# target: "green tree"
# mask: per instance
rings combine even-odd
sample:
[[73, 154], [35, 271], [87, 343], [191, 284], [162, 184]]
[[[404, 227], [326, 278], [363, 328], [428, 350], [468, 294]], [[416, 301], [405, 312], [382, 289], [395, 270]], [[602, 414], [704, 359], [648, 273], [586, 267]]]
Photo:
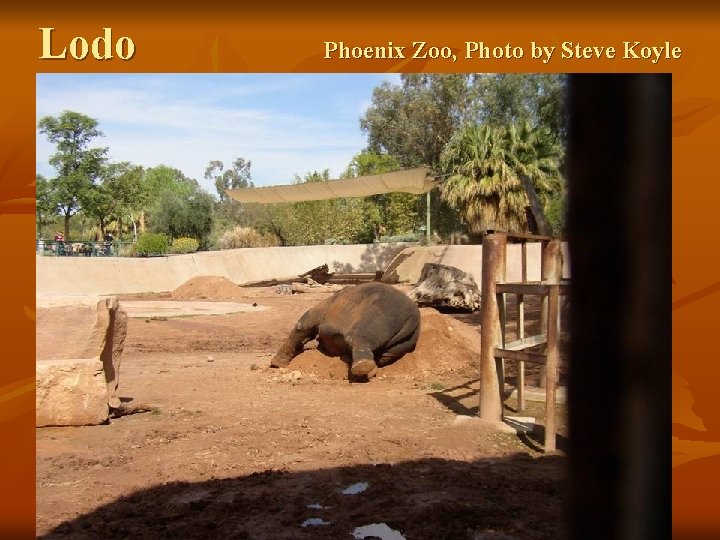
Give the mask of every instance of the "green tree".
[[[440, 163], [443, 150], [455, 134], [469, 124], [485, 124], [504, 129], [514, 124], [528, 124], [534, 129], [544, 131], [560, 145], [565, 141], [566, 112], [564, 100], [566, 77], [558, 74], [481, 74], [475, 75], [407, 74], [402, 76], [400, 86], [385, 82], [374, 90], [372, 103], [360, 123], [368, 138], [368, 150], [378, 153], [386, 153], [396, 158], [403, 168], [428, 164], [437, 175], [445, 171]], [[461, 207], [449, 208], [447, 196], [440, 200], [432, 197], [432, 227], [443, 234], [460, 228], [458, 211]], [[420, 204], [420, 217], [424, 220], [425, 204]]]
[[179, 170], [166, 165], [160, 165], [146, 169], [141, 182], [139, 195], [133, 207], [134, 211], [133, 215], [137, 220], [141, 232], [145, 232], [153, 220], [153, 208], [166, 193], [172, 193], [181, 198], [186, 197], [200, 189], [196, 180], [187, 177]]
[[450, 175], [442, 187], [442, 197], [459, 210], [461, 217], [472, 232], [478, 233], [486, 229], [496, 229], [518, 232], [527, 231], [526, 208], [528, 204], [528, 198], [521, 179], [522, 174], [530, 179], [542, 204], [546, 204], [549, 194], [560, 189], [561, 179], [559, 168], [563, 149], [546, 130], [534, 129], [527, 123], [506, 128], [487, 125], [472, 124], [457, 133], [448, 145], [442, 156], [443, 169]]
[[[272, 234], [280, 240], [281, 245], [309, 245], [322, 244], [328, 241], [344, 244], [353, 243], [364, 243], [372, 240], [372, 228], [366, 217], [366, 206], [363, 198], [341, 198], [335, 199], [261, 205], [247, 205], [249, 214], [255, 216], [251, 224], [259, 233]], [[329, 170], [311, 172], [302, 177], [296, 175], [294, 183], [322, 182], [330, 180]]]
[[565, 88], [567, 76], [560, 74], [481, 74], [475, 75], [472, 82], [471, 99], [472, 116], [476, 122], [490, 125], [507, 127], [513, 124], [529, 124], [534, 127], [546, 130], [560, 142], [564, 141], [566, 129]]
[[142, 189], [147, 199], [151, 201], [158, 198], [163, 192], [168, 191], [181, 195], [187, 195], [200, 188], [197, 181], [187, 177], [178, 169], [165, 165], [159, 165], [146, 170], [142, 182]]
[[231, 168], [225, 169], [222, 161], [211, 161], [205, 171], [205, 178], [213, 181], [221, 202], [227, 201], [231, 198], [224, 191], [228, 189], [236, 189], [254, 187], [251, 181], [251, 161], [247, 161], [243, 158], [238, 158], [233, 161]]
[[137, 202], [142, 193], [142, 179], [143, 171], [142, 167], [126, 162], [105, 164], [100, 171], [99, 182], [83, 193], [81, 199], [84, 214], [91, 217], [97, 221], [101, 235], [105, 236], [107, 226], [111, 221], [115, 221], [118, 231], [122, 231], [122, 223], [126, 216], [132, 220], [131, 213], [133, 207]]
[[43, 239], [43, 227], [52, 224], [57, 213], [57, 203], [52, 188], [52, 183], [41, 174], [36, 174], [36, 215], [37, 237]]
[[64, 217], [65, 237], [69, 238], [71, 217], [81, 210], [81, 202], [86, 192], [91, 189], [105, 161], [107, 148], [89, 148], [90, 141], [103, 135], [99, 129], [97, 120], [73, 111], [64, 111], [59, 117], [45, 116], [38, 121], [38, 131], [46, 136], [48, 141], [57, 145], [57, 152], [50, 157], [50, 164], [57, 170], [57, 176], [50, 180], [51, 188], [58, 210]]
[[107, 172], [105, 183], [107, 187], [116, 200], [114, 215], [118, 226], [118, 231], [122, 231], [125, 222], [133, 229], [135, 239], [137, 235], [135, 218], [143, 193], [143, 180], [145, 171], [142, 167], [128, 162], [120, 162], [111, 166]]
[[284, 246], [288, 245], [292, 245], [293, 235], [293, 231], [295, 227], [296, 216], [291, 203], [278, 203], [270, 204], [250, 203], [245, 206], [249, 224], [261, 234], [268, 235], [273, 235], [278, 238], [280, 245]]
[[[304, 201], [290, 204], [292, 229], [288, 227], [286, 235], [291, 245], [312, 245], [321, 244], [330, 239], [338, 240], [336, 233], [339, 227], [335, 210], [337, 199], [331, 200]], [[303, 177], [296, 175], [293, 183], [298, 184], [304, 183], [323, 182], [330, 180], [329, 170], [325, 169], [321, 172], [315, 171], [308, 173]]]
[[388, 154], [396, 158], [404, 169], [424, 165], [434, 167], [438, 165], [442, 150], [458, 126], [467, 118], [470, 93], [469, 76], [464, 74], [402, 74], [400, 86], [385, 82], [373, 90], [372, 103], [360, 121], [361, 130], [368, 136], [368, 149], [378, 154]]
[[[437, 174], [440, 170], [440, 158], [443, 149], [457, 129], [470, 118], [474, 110], [471, 101], [473, 95], [470, 76], [465, 74], [402, 74], [400, 86], [386, 82], [374, 89], [372, 103], [360, 121], [361, 130], [368, 136], [368, 150], [380, 154], [386, 153], [396, 158], [403, 169], [424, 165], [428, 166]], [[431, 227], [441, 232], [448, 232], [462, 228], [456, 211], [448, 206], [445, 201], [431, 194]], [[416, 206], [420, 221], [425, 222], [427, 204], [420, 203]]]
[[251, 177], [251, 161], [242, 158], [238, 158], [233, 161], [231, 168], [225, 169], [223, 161], [211, 161], [206, 169], [204, 177], [214, 183], [220, 200], [216, 205], [214, 228], [218, 231], [224, 231], [234, 229], [238, 224], [248, 226], [252, 216], [247, 215], [247, 205], [234, 200], [226, 194], [225, 189], [238, 189], [254, 187]]
[[152, 208], [152, 224], [151, 228], [153, 232], [165, 234], [172, 239], [187, 237], [197, 239], [203, 249], [208, 247], [208, 238], [212, 228], [212, 217], [214, 202], [213, 197], [208, 193], [198, 189], [185, 196], [168, 190], [162, 192]]
[[[414, 232], [418, 229], [419, 223], [418, 209], [422, 198], [417, 195], [406, 193], [389, 193], [370, 196], [365, 199], [365, 219], [371, 226], [375, 241], [384, 236], [395, 236]], [[393, 156], [389, 154], [380, 154], [370, 151], [364, 151], [354, 156], [343, 176], [349, 178], [393, 172], [401, 169], [399, 161]]]

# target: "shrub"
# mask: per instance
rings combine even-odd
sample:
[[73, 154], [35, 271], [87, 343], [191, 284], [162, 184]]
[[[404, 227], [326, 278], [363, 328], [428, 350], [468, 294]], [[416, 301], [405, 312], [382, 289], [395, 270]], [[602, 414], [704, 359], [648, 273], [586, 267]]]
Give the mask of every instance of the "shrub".
[[138, 239], [136, 250], [136, 253], [141, 256], [160, 255], [167, 253], [169, 244], [168, 237], [162, 234], [156, 233], [146, 233], [141, 235]]
[[170, 253], [177, 254], [192, 253], [197, 251], [199, 247], [199, 241], [193, 238], [185, 237], [181, 237], [173, 240], [173, 241], [170, 247]]
[[274, 234], [262, 234], [252, 228], [239, 226], [227, 231], [220, 236], [216, 243], [217, 249], [229, 249], [255, 247], [265, 247], [276, 246], [280, 244], [279, 240]]
[[118, 256], [123, 257], [132, 257], [136, 255], [137, 251], [137, 245], [133, 243], [129, 244], [124, 243], [119, 245], [118, 252]]
[[423, 235], [417, 233], [407, 232], [409, 233], [395, 235], [391, 236], [381, 236], [378, 241], [384, 243], [412, 242], [420, 242]]

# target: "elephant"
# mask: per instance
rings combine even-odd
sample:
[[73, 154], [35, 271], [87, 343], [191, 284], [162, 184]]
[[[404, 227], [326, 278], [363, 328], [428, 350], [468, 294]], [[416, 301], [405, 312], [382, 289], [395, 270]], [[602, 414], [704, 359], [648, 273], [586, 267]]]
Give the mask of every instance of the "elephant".
[[286, 367], [294, 357], [302, 352], [305, 344], [317, 337], [319, 350], [329, 356], [341, 356], [350, 366], [350, 380], [366, 380], [376, 368], [390, 364], [414, 349], [420, 334], [420, 312], [417, 304], [404, 293], [387, 284], [380, 282], [370, 282], [344, 288], [303, 314], [271, 362], [271, 367]]

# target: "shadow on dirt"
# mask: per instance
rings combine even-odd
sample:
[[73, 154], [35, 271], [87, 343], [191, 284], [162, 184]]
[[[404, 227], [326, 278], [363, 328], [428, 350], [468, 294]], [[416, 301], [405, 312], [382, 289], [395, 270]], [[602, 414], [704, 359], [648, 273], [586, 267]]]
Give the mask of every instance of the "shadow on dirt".
[[[468, 462], [432, 458], [395, 464], [368, 464], [303, 472], [267, 471], [229, 479], [216, 479], [196, 483], [174, 482], [139, 491], [62, 524], [41, 538], [214, 539], [246, 539], [351, 538], [354, 528], [374, 523], [384, 523], [412, 540], [465, 539], [556, 539], [561, 529], [564, 485], [564, 458], [557, 456], [534, 457], [518, 454], [506, 458]], [[367, 483], [366, 490], [353, 495], [342, 494], [345, 489], [359, 483]], [[303, 523], [316, 517], [327, 524], [303, 527]]]
[[[479, 413], [479, 404], [478, 393], [479, 379], [472, 379], [461, 385], [429, 393], [436, 400], [449, 410], [458, 415], [476, 417]], [[544, 447], [544, 425], [538, 423], [532, 431], [527, 432], [519, 431], [517, 437], [523, 444], [533, 451], [542, 452]], [[568, 452], [568, 438], [561, 434], [556, 434], [556, 449], [562, 452]], [[518, 414], [517, 410], [511, 407], [507, 403], [503, 403], [504, 414]], [[508, 399], [514, 390], [513, 386], [508, 386], [503, 401]], [[512, 422], [506, 421], [510, 425], [517, 428]], [[468, 406], [468, 402], [475, 405]]]
[[478, 389], [479, 379], [473, 379], [461, 385], [436, 391], [429, 394], [449, 410], [456, 414], [461, 415], [475, 416], [479, 413], [478, 398], [472, 401], [477, 404], [473, 406], [468, 406], [462, 401], [474, 397], [478, 397]]

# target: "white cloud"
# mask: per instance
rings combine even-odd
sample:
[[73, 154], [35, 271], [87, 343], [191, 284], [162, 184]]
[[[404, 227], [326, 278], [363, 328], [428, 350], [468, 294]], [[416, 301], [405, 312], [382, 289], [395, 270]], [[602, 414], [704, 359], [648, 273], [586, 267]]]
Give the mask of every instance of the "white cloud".
[[[58, 115], [64, 110], [73, 110], [97, 119], [105, 137], [96, 139], [94, 146], [109, 146], [109, 157], [115, 161], [128, 161], [148, 167], [160, 164], [173, 166], [201, 182], [204, 188], [212, 191], [213, 187], [202, 180], [204, 170], [210, 160], [219, 159], [228, 164], [238, 157], [251, 160], [253, 179], [257, 186], [290, 182], [294, 175], [329, 168], [333, 176], [338, 176], [364, 144], [358, 120], [368, 103], [372, 88], [368, 88], [361, 99], [336, 90], [327, 96], [322, 109], [313, 109], [300, 102], [307, 92], [322, 92], [322, 85], [308, 76], [274, 76], [217, 80], [210, 75], [177, 79], [173, 77], [112, 76], [97, 78], [39, 75], [37, 96], [37, 116]], [[38, 173], [53, 175], [47, 162], [55, 147], [38, 134], [37, 153]]]

